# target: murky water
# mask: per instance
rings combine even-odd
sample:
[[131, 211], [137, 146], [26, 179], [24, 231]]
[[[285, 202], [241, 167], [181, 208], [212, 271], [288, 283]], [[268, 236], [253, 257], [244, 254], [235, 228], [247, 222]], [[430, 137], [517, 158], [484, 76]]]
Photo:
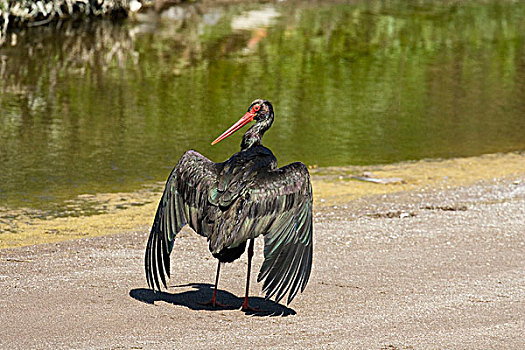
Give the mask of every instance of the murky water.
[[105, 191], [131, 191], [149, 183], [164, 180], [182, 153], [190, 147], [220, 162], [238, 149], [242, 133], [213, 147], [209, 143], [241, 116], [254, 98], [267, 98], [275, 105], [276, 121], [264, 139], [282, 164], [297, 160], [319, 166], [387, 163], [425, 158], [452, 157], [525, 149], [525, 2], [496, 1], [462, 2], [404, 1], [376, 2], [365, 1], [315, 3], [287, 1], [278, 3], [209, 7], [200, 4], [172, 8], [160, 14], [149, 13], [118, 24], [102, 21], [85, 24], [66, 23], [23, 31], [8, 38], [9, 44], [0, 49], [0, 199], [3, 205], [45, 208], [82, 193]]

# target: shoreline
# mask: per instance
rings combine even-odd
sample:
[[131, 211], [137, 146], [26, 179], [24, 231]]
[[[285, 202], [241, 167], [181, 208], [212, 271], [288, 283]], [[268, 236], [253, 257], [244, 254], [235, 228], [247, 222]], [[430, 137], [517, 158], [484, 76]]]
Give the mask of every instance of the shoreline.
[[[310, 170], [314, 193], [314, 212], [325, 207], [335, 206], [362, 198], [426, 189], [443, 190], [461, 186], [469, 186], [479, 181], [500, 178], [525, 179], [525, 153], [521, 152], [482, 155], [475, 157], [457, 158], [441, 160], [424, 160], [384, 165], [319, 168]], [[158, 182], [131, 193], [105, 193], [81, 195], [69, 205], [74, 209], [89, 206], [92, 210], [101, 214], [45, 218], [39, 218], [32, 210], [0, 208], [2, 219], [0, 223], [0, 249], [59, 242], [74, 239], [110, 235], [128, 231], [149, 231], [164, 183]], [[384, 180], [385, 184], [355, 180], [356, 176], [362, 179], [367, 178]]]

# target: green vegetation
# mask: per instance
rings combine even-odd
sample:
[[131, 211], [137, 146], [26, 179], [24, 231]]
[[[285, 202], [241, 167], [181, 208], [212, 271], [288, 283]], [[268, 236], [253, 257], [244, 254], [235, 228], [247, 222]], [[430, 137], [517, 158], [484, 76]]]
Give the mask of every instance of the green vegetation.
[[72, 19], [77, 20], [92, 17], [109, 17], [116, 18], [126, 16], [130, 8], [130, 0], [102, 0], [96, 1], [74, 0], [0, 0], [0, 47], [5, 43], [9, 28], [46, 25], [54, 21], [66, 19]]

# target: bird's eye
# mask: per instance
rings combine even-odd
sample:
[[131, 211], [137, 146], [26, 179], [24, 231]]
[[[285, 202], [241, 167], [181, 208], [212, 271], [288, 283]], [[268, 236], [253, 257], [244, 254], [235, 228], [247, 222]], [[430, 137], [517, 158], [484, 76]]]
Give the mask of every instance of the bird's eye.
[[260, 110], [260, 105], [255, 105], [252, 110], [256, 112]]

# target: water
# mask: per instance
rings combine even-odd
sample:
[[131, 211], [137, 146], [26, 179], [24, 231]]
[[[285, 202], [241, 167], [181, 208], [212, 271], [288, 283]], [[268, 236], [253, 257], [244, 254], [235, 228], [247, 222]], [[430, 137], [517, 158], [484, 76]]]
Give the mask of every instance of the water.
[[100, 20], [89, 23], [64, 23], [21, 31], [8, 38], [8, 44], [0, 49], [0, 206], [59, 207], [61, 202], [79, 194], [112, 191], [131, 191], [165, 178], [185, 149], [194, 149], [220, 162], [239, 149], [242, 132], [213, 147], [209, 143], [240, 117], [254, 98], [266, 98], [274, 104], [276, 121], [263, 142], [274, 151], [281, 165], [298, 160], [317, 166], [378, 164], [420, 159], [465, 156], [525, 149], [525, 3], [500, 1], [460, 2], [404, 1], [376, 2], [364, 1], [315, 3], [287, 1], [274, 4], [247, 4], [212, 7], [196, 4], [172, 8], [159, 15], [152, 12], [117, 24]]

